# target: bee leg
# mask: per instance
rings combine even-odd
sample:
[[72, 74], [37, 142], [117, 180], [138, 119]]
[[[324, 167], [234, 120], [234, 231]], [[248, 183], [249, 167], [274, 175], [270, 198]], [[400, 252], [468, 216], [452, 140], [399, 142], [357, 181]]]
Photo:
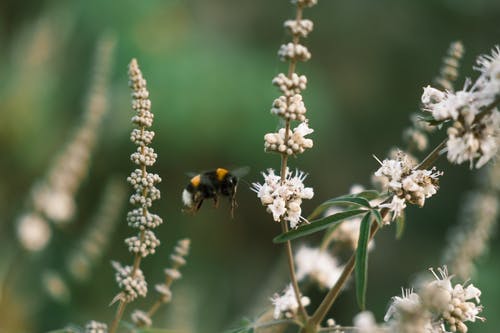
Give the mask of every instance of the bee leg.
[[218, 208], [219, 204], [218, 196], [216, 195], [214, 195], [213, 199], [214, 203], [214, 207], [217, 208]]
[[230, 212], [231, 218], [234, 218], [234, 211], [237, 206], [237, 203], [235, 199], [235, 195], [232, 195], [230, 199], [231, 203], [231, 207]]
[[200, 199], [196, 205], [193, 205], [193, 213], [197, 212], [201, 207], [203, 202], [203, 199], [201, 199], [201, 201]]

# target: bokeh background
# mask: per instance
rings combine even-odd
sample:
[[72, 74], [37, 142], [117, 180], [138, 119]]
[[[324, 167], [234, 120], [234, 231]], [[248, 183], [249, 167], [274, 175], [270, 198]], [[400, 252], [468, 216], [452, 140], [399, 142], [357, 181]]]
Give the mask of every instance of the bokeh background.
[[[247, 184], [241, 183], [238, 195], [239, 208], [231, 221], [226, 204], [217, 210], [207, 204], [197, 216], [183, 215], [180, 195], [188, 179], [185, 173], [221, 167], [252, 167], [245, 181], [260, 181], [260, 170], [279, 167], [279, 156], [263, 153], [263, 135], [277, 128], [277, 119], [269, 114], [270, 104], [279, 94], [271, 84], [272, 77], [287, 68], [275, 55], [280, 44], [288, 40], [281, 23], [294, 14], [288, 1], [182, 0], [112, 1], [28, 1], [1, 0], [0, 5], [0, 277], [2, 288], [0, 307], [0, 332], [44, 332], [71, 324], [82, 325], [90, 319], [109, 322], [116, 308], [107, 306], [117, 291], [110, 261], [132, 262], [122, 239], [131, 235], [123, 211], [109, 247], [85, 284], [65, 279], [71, 293], [65, 302], [52, 300], [44, 290], [42, 275], [47, 269], [65, 277], [64, 255], [76, 245], [96, 208], [106, 180], [113, 176], [124, 178], [133, 168], [128, 155], [135, 149], [129, 139], [131, 111], [126, 66], [132, 57], [137, 57], [150, 89], [157, 135], [153, 144], [159, 158], [154, 170], [162, 176], [162, 199], [152, 208], [167, 221], [157, 231], [162, 243], [157, 254], [143, 261], [143, 269], [150, 284], [160, 280], [170, 252], [178, 238], [191, 237], [193, 247], [181, 280], [173, 285], [174, 302], [157, 314], [156, 325], [188, 332], [222, 332], [244, 316], [253, 317], [269, 303], [269, 297], [284, 287], [287, 277], [281, 247], [270, 242], [281, 230], [266, 213]], [[315, 146], [290, 164], [309, 173], [307, 184], [314, 187], [316, 197], [303, 205], [306, 213], [327, 198], [345, 193], [353, 183], [369, 186], [369, 176], [378, 166], [371, 154], [384, 157], [391, 147], [402, 144], [401, 130], [410, 124], [409, 115], [417, 109], [422, 87], [431, 82], [451, 41], [461, 40], [466, 48], [462, 75], [473, 75], [472, 65], [477, 54], [486, 53], [500, 41], [500, 2], [494, 0], [372, 1], [365, 0], [343, 1], [324, 0], [304, 14], [315, 22], [315, 30], [306, 42], [313, 55], [311, 62], [299, 64], [298, 71], [307, 75], [310, 84], [304, 94]], [[47, 251], [35, 254], [20, 251], [15, 235], [15, 222], [23, 208], [32, 184], [43, 177], [56, 153], [62, 149], [81, 119], [90, 80], [97, 40], [111, 31], [117, 38], [109, 92], [109, 105], [88, 176], [77, 196], [78, 214], [66, 228], [56, 231]], [[391, 227], [380, 234], [370, 259], [367, 304], [381, 322], [389, 300], [419, 272], [440, 264], [448, 229], [456, 222], [463, 192], [472, 189], [477, 171], [439, 161], [438, 168], [446, 170], [438, 195], [427, 202], [425, 209], [409, 208], [405, 238], [397, 242]], [[495, 332], [500, 325], [500, 283], [500, 246], [495, 232], [490, 250], [478, 263], [478, 274], [472, 279], [482, 290], [487, 323], [472, 325], [470, 332]], [[349, 325], [357, 310], [352, 289], [340, 297], [332, 315], [341, 324]], [[445, 135], [440, 132], [431, 139], [437, 144]]]

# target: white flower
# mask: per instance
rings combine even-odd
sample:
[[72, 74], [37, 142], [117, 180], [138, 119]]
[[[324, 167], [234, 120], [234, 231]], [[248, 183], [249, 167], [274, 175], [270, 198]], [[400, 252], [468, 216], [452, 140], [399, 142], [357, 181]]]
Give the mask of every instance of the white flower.
[[391, 213], [392, 211], [392, 220], [394, 220], [400, 216], [401, 216], [405, 208], [406, 208], [405, 199], [402, 199], [395, 195], [394, 195], [391, 202], [389, 203], [379, 205], [379, 207], [386, 208], [388, 208]]
[[379, 328], [377, 324], [374, 316], [372, 312], [368, 311], [364, 311], [359, 313], [353, 318], [354, 327], [356, 327], [358, 333], [369, 333], [384, 332], [383, 328]]
[[342, 273], [343, 267], [339, 266], [338, 261], [328, 253], [318, 248], [311, 248], [304, 246], [299, 249], [295, 255], [295, 260], [297, 268], [297, 279], [300, 281], [308, 277], [318, 283], [321, 288], [331, 288], [336, 282]]
[[421, 100], [424, 105], [435, 104], [441, 102], [446, 96], [446, 94], [440, 90], [432, 87], [429, 85], [425, 87], [424, 86], [424, 91], [422, 95]]
[[18, 239], [21, 244], [26, 250], [33, 251], [39, 251], [43, 249], [48, 243], [51, 237], [52, 233], [50, 228], [47, 222], [37, 214], [30, 213], [22, 215], [18, 221], [17, 226], [17, 235]]
[[375, 176], [382, 179], [387, 185], [387, 189], [395, 194], [390, 203], [381, 204], [380, 207], [387, 207], [393, 214], [393, 220], [400, 216], [406, 206], [406, 202], [418, 205], [421, 207], [424, 205], [426, 199], [437, 193], [438, 185], [438, 177], [444, 173], [436, 171], [434, 167], [430, 170], [419, 170], [412, 167], [412, 163], [409, 157], [400, 152], [395, 160], [387, 159], [380, 163], [381, 167], [375, 172]]
[[485, 115], [470, 128], [464, 127], [461, 123], [457, 122], [447, 130], [448, 134], [447, 149], [447, 157], [450, 162], [458, 164], [468, 161], [472, 169], [474, 159], [478, 158], [476, 164], [476, 168], [480, 168], [496, 155], [498, 147], [500, 120], [500, 111], [493, 109], [490, 114]]
[[419, 296], [411, 290], [402, 290], [402, 297], [393, 297], [392, 302], [384, 318], [387, 323], [390, 332], [399, 332], [425, 333], [440, 332], [435, 330], [432, 321], [432, 315], [423, 305]]
[[281, 154], [285, 153], [288, 155], [294, 155], [305, 152], [305, 149], [312, 148], [313, 144], [313, 140], [304, 137], [314, 131], [314, 130], [310, 128], [307, 123], [304, 122], [292, 130], [289, 130], [288, 135], [288, 141], [285, 142], [286, 137], [285, 128], [281, 128], [277, 133], [268, 133], [264, 136], [265, 144], [265, 150], [277, 152]]
[[[482, 306], [479, 307], [481, 291], [471, 284], [466, 287], [460, 284], [452, 285], [451, 281], [453, 277], [449, 275], [446, 266], [442, 268], [438, 268], [439, 275], [434, 272], [434, 270], [430, 269], [436, 280], [427, 283], [423, 288], [421, 295], [423, 303], [432, 311], [441, 317], [450, 327], [452, 332], [459, 331], [457, 332], [466, 333], [468, 329], [465, 322], [469, 321], [473, 322], [477, 319], [484, 320], [484, 318], [477, 315], [482, 311]], [[472, 303], [470, 300], [476, 300]]]
[[260, 198], [262, 205], [266, 206], [267, 211], [272, 214], [275, 221], [279, 223], [282, 219], [290, 223], [291, 228], [296, 228], [301, 222], [306, 220], [301, 216], [301, 207], [302, 199], [311, 199], [314, 193], [312, 188], [304, 186], [303, 182], [307, 175], [297, 170], [294, 174], [286, 170], [286, 177], [282, 184], [281, 177], [275, 174], [273, 169], [269, 169], [267, 174], [263, 172], [264, 180], [264, 184], [256, 183], [252, 183], [252, 190], [257, 193], [258, 198]]
[[479, 71], [481, 74], [475, 84], [477, 92], [476, 91], [477, 98], [483, 105], [487, 105], [493, 102], [500, 94], [500, 49], [498, 45], [492, 50], [491, 55], [483, 55], [477, 58], [477, 62], [478, 66], [474, 68]]
[[104, 323], [99, 322], [95, 321], [91, 320], [93, 321], [88, 322], [85, 327], [85, 333], [107, 333], [108, 331], [107, 325]]
[[[273, 315], [274, 319], [279, 319], [282, 314], [287, 318], [293, 317], [296, 313], [299, 307], [297, 300], [296, 295], [293, 288], [290, 283], [285, 289], [282, 294], [283, 295], [276, 294], [270, 299], [274, 307], [274, 313]], [[310, 302], [309, 297], [301, 296], [301, 302], [303, 306], [308, 306]]]
[[384, 176], [388, 178], [389, 184], [388, 182], [388, 187], [392, 190], [397, 189], [401, 187], [401, 182], [400, 182], [404, 169], [403, 162], [399, 160], [386, 159], [382, 162], [378, 162], [382, 165], [375, 173], [375, 176], [380, 177]]

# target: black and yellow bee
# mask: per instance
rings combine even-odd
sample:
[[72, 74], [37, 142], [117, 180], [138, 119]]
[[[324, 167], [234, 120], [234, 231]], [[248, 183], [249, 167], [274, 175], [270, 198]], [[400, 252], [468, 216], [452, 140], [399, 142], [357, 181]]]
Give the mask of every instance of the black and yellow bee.
[[194, 214], [201, 208], [202, 204], [205, 199], [213, 199], [215, 208], [217, 208], [219, 203], [219, 196], [225, 196], [229, 198], [231, 207], [231, 217], [233, 217], [235, 207], [237, 206], [235, 197], [239, 178], [248, 172], [248, 168], [242, 168], [232, 171], [222, 168], [218, 168], [212, 171], [209, 171], [194, 175], [189, 182], [182, 194], [182, 200], [186, 211]]

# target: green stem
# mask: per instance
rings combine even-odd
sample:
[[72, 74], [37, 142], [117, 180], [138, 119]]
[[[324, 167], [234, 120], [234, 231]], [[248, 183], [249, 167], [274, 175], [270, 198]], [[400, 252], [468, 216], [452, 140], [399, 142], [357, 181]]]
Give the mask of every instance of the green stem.
[[[325, 297], [317, 309], [314, 313], [310, 318], [307, 324], [308, 327], [317, 327], [324, 318], [336, 299], [345, 283], [346, 283], [349, 277], [352, 273], [354, 269], [355, 263], [356, 252], [354, 252], [346, 264], [341, 275], [334, 286], [330, 290]], [[371, 227], [369, 240], [371, 240], [375, 235], [379, 228], [378, 223], [373, 223]], [[384, 209], [381, 214], [384, 218], [390, 210]], [[303, 333], [305, 333], [308, 331], [302, 330]]]

